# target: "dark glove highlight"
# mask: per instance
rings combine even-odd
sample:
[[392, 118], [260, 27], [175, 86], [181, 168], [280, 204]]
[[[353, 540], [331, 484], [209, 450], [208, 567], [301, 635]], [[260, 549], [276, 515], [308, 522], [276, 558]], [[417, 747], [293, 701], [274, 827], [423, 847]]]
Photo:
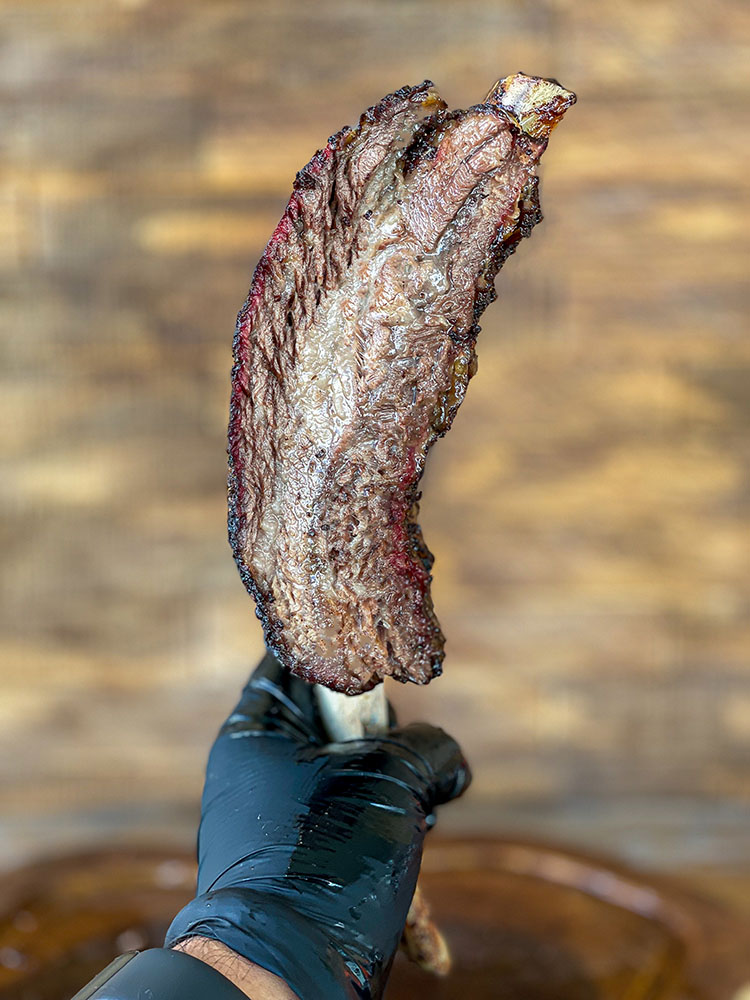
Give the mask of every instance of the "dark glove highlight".
[[329, 744], [317, 714], [311, 687], [286, 673], [269, 653], [251, 677], [237, 707], [219, 732], [208, 762], [198, 843], [199, 867], [197, 897], [177, 915], [167, 934], [167, 947], [193, 934], [213, 938], [285, 980], [301, 999], [381, 998], [416, 884], [425, 833], [434, 807], [462, 793], [470, 781], [469, 771], [457, 744], [441, 730], [422, 724], [392, 730], [384, 737]]

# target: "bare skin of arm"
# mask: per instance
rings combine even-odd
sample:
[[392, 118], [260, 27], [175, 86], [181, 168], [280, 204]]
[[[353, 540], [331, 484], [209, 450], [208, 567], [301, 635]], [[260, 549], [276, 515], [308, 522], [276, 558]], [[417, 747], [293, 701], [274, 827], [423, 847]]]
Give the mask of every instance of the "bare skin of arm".
[[178, 943], [173, 950], [182, 951], [210, 965], [223, 975], [253, 1000], [298, 1000], [297, 997], [281, 979], [239, 955], [220, 942], [212, 939], [195, 936]]

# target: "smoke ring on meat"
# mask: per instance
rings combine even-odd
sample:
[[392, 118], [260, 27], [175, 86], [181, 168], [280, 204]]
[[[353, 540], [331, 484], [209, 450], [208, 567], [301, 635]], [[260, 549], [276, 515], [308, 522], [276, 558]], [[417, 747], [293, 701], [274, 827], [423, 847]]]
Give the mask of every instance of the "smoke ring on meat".
[[501, 265], [541, 218], [535, 170], [552, 128], [575, 98], [556, 83], [518, 74], [497, 84], [483, 103], [464, 111], [450, 111], [429, 81], [393, 92], [363, 114], [357, 127], [344, 127], [297, 175], [290, 201], [258, 264], [235, 331], [229, 434], [229, 537], [242, 580], [255, 598], [267, 645], [289, 669], [308, 680], [350, 694], [365, 692], [387, 676], [423, 684], [441, 672], [444, 642], [430, 596], [432, 558], [417, 523], [419, 483], [430, 447], [450, 426], [475, 370], [479, 315], [495, 297], [494, 278]]

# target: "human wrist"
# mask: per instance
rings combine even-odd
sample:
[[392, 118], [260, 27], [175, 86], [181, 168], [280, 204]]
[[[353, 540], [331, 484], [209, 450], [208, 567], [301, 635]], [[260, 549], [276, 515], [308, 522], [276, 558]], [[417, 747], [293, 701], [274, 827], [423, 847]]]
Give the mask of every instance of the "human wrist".
[[194, 936], [182, 940], [173, 946], [173, 950], [184, 952], [211, 966], [241, 990], [252, 1000], [300, 1000], [282, 979], [240, 955], [219, 941], [199, 936]]
[[[166, 948], [194, 938], [202, 938], [219, 942], [233, 955], [274, 975], [278, 980], [287, 984], [291, 997], [307, 1000], [323, 996], [328, 1000], [379, 1000], [383, 993], [391, 952], [373, 965], [367, 952], [360, 952], [358, 938], [341, 940], [341, 927], [331, 923], [325, 914], [301, 914], [277, 893], [227, 887], [201, 894], [189, 903], [177, 914], [166, 934]], [[392, 944], [395, 952], [397, 937]]]

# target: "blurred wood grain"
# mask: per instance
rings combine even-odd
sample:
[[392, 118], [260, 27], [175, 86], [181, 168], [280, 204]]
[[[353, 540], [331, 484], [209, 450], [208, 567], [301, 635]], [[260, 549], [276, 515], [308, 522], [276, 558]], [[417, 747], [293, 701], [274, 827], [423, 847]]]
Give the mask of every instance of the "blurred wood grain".
[[516, 70], [557, 77], [580, 96], [545, 156], [541, 196], [546, 219], [498, 278], [500, 301], [484, 316], [479, 374], [450, 436], [436, 447], [426, 475], [422, 525], [436, 557], [434, 595], [448, 643], [445, 676], [428, 688], [391, 691], [403, 717], [425, 716], [456, 733], [472, 761], [477, 781], [465, 804], [445, 811], [443, 828], [543, 832], [656, 865], [750, 864], [750, 521], [750, 344], [748, 340], [748, 6], [738, 2], [546, 0], [393, 0], [251, 3], [241, 0], [4, 0], [0, 4], [0, 416], [2, 539], [0, 750], [0, 863], [109, 836], [192, 838], [207, 745], [262, 647], [260, 632], [225, 540], [225, 433], [232, 330], [255, 262], [283, 208], [295, 173], [327, 136], [390, 90], [429, 76], [456, 107], [477, 102], [496, 78]]

